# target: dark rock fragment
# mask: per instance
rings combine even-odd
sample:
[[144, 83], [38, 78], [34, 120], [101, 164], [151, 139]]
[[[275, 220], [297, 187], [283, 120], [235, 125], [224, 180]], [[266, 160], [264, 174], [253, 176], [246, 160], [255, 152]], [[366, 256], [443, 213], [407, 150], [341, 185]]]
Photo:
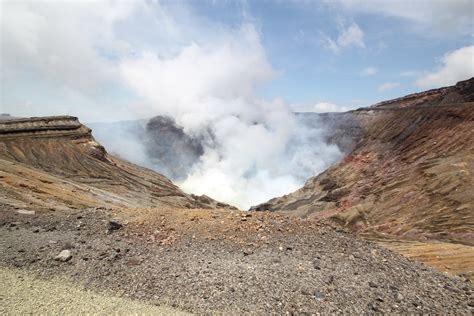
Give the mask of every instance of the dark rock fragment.
[[121, 229], [123, 226], [123, 225], [116, 221], [110, 220], [107, 224], [107, 230], [109, 233], [113, 231]]

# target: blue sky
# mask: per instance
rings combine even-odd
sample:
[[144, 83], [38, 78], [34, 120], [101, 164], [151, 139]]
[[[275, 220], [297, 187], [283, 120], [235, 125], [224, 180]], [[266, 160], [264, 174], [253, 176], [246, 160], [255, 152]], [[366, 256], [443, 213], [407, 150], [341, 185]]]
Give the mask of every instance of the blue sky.
[[[125, 65], [149, 53], [159, 56], [160, 61], [170, 61], [194, 44], [209, 54], [228, 45], [239, 46], [258, 59], [255, 73], [244, 73], [239, 80], [252, 82], [252, 97], [267, 100], [282, 99], [295, 110], [314, 111], [337, 111], [351, 109], [414, 92], [451, 84], [474, 75], [473, 38], [474, 2], [469, 0], [397, 1], [354, 0], [342, 1], [213, 1], [54, 1], [2, 1], [1, 12], [1, 111], [21, 115], [39, 115], [68, 113], [95, 120], [107, 113], [114, 119], [150, 115], [158, 108], [148, 105], [157, 99], [143, 88], [144, 82], [132, 81], [123, 71]], [[190, 70], [184, 71], [181, 66], [178, 73], [186, 79], [197, 75]], [[147, 73], [144, 66], [144, 73], [137, 77], [150, 77], [149, 81], [156, 80], [156, 75]], [[248, 57], [241, 55], [227, 57], [230, 61]], [[225, 86], [223, 90], [237, 93], [235, 87]], [[226, 60], [214, 67], [228, 67]], [[205, 80], [217, 80], [210, 74]]]
[[[249, 1], [245, 3], [215, 1], [204, 5], [201, 1], [196, 9], [201, 14], [224, 23], [238, 25], [243, 19], [250, 18], [257, 26], [262, 35], [262, 41], [270, 62], [280, 74], [277, 79], [273, 81], [263, 90], [262, 95], [269, 98], [283, 96], [291, 102], [304, 103], [327, 101], [354, 107], [371, 104], [379, 100], [391, 98], [436, 86], [436, 84], [422, 86], [414, 84], [415, 73], [430, 71], [438, 66], [440, 60], [445, 53], [473, 44], [473, 22], [460, 27], [465, 29], [450, 30], [451, 26], [446, 26], [445, 32], [437, 30], [443, 25], [436, 25], [436, 21], [419, 21], [386, 12], [377, 13], [346, 10], [334, 3], [319, 1]], [[336, 52], [327, 47], [325, 37], [337, 38], [343, 28], [353, 24], [357, 25], [363, 33], [363, 46], [351, 45]], [[437, 6], [449, 7], [449, 1], [425, 1], [424, 9]], [[474, 19], [474, 2], [465, 2], [469, 18]], [[400, 85], [383, 91], [378, 91], [379, 86], [388, 82]], [[370, 69], [377, 73], [363, 75], [364, 69]], [[409, 9], [409, 1], [404, 1], [405, 7]], [[236, 16], [234, 12], [245, 12]], [[383, 7], [383, 0], [378, 3]], [[471, 58], [471, 69], [474, 62]]]

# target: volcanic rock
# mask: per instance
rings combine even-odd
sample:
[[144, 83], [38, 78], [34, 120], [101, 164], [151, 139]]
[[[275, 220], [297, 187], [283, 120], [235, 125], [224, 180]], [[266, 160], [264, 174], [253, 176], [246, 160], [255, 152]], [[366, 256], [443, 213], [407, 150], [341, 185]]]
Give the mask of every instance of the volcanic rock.
[[72, 257], [71, 251], [67, 249], [64, 249], [66, 250], [62, 250], [55, 258], [54, 256], [54, 260], [58, 261], [65, 262], [69, 261]]

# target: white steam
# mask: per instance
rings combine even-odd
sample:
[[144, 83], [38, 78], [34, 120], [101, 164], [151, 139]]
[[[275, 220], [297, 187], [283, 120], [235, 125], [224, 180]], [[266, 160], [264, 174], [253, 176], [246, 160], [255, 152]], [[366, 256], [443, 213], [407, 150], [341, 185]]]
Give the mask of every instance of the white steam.
[[216, 199], [245, 208], [297, 189], [309, 177], [321, 171], [341, 156], [337, 146], [325, 144], [321, 130], [300, 125], [287, 104], [280, 100], [269, 102], [258, 99], [255, 95], [255, 88], [273, 77], [273, 70], [267, 61], [257, 33], [251, 25], [244, 25], [235, 35], [208, 47], [192, 44], [184, 48], [172, 58], [161, 58], [152, 52], [143, 52], [140, 57], [127, 60], [120, 67], [123, 78], [134, 91], [147, 101], [155, 115], [167, 115], [173, 117], [186, 133], [204, 139], [204, 153], [189, 176], [179, 184], [185, 191], [208, 195]]

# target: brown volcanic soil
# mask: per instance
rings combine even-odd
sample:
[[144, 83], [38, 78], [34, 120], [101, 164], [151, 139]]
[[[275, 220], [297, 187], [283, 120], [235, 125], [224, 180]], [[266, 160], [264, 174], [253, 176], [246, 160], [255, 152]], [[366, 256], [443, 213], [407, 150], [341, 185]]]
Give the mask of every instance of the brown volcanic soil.
[[[297, 219], [274, 213], [231, 212], [223, 210], [145, 209], [123, 209], [37, 210], [33, 215], [4, 205], [0, 207], [0, 264], [33, 272], [47, 279], [53, 276], [61, 276], [82, 287], [99, 292], [107, 291], [153, 304], [171, 306], [178, 309], [200, 313], [214, 312], [237, 313], [249, 312], [264, 313], [332, 313], [393, 312], [468, 313], [472, 311], [474, 286], [466, 280], [449, 277], [367, 241], [361, 240], [348, 233], [309, 220]], [[70, 249], [72, 257], [68, 262], [60, 262], [53, 259], [62, 249]], [[107, 231], [107, 224], [113, 218], [125, 226], [117, 230]]]

